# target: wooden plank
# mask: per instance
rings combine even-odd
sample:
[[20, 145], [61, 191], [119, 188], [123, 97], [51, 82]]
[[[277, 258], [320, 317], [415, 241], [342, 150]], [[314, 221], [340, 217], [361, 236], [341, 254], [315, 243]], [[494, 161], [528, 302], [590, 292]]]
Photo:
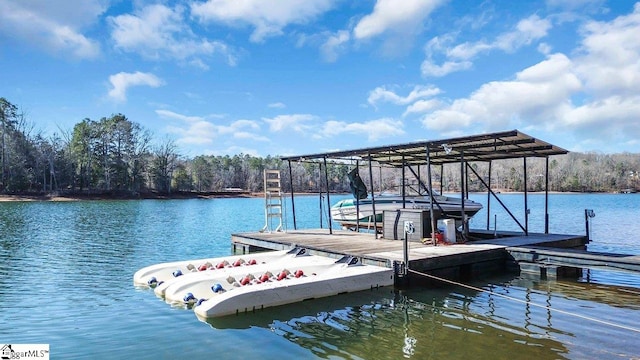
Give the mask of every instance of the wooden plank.
[[[245, 233], [232, 235], [232, 242], [242, 244], [278, 250], [294, 246], [306, 247], [312, 253], [335, 257], [343, 255], [356, 256], [377, 264], [390, 267], [394, 261], [399, 262], [403, 261], [403, 241], [380, 238], [376, 239], [373, 234], [341, 230], [334, 230], [332, 235], [327, 229], [307, 229], [284, 232], [262, 233]], [[409, 241], [409, 254], [410, 266], [418, 269], [429, 270], [483, 262], [499, 260], [507, 254], [506, 247], [540, 245], [570, 241], [584, 237], [576, 235], [546, 234], [532, 234], [528, 236], [516, 236], [443, 246], [425, 245], [418, 241]]]

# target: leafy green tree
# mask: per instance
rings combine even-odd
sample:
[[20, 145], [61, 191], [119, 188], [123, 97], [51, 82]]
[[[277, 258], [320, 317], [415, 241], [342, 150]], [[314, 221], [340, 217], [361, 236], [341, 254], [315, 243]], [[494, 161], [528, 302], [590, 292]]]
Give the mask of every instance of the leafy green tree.
[[173, 188], [179, 191], [191, 191], [192, 189], [193, 181], [192, 177], [187, 168], [185, 163], [181, 163], [176, 166], [176, 168], [173, 173]]
[[71, 139], [69, 146], [77, 180], [77, 187], [80, 191], [85, 190], [89, 190], [93, 185], [93, 167], [95, 162], [94, 145], [97, 139], [96, 122], [86, 118], [74, 126]]

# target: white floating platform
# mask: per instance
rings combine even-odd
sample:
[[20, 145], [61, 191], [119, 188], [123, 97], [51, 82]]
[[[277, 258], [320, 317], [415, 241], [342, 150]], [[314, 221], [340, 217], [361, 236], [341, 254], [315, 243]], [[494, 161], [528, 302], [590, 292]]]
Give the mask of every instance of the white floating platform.
[[[361, 264], [357, 258], [346, 257], [331, 264], [310, 266], [302, 276], [296, 276], [297, 271], [284, 279], [272, 278], [264, 282], [232, 288], [231, 290], [214, 293], [207, 299], [202, 298], [198, 299], [194, 311], [198, 317], [204, 319], [224, 316], [302, 301], [336, 295], [343, 293], [360, 291], [394, 284], [394, 274], [393, 269]], [[216, 283], [210, 285], [215, 287]]]
[[145, 267], [137, 271], [133, 277], [134, 286], [145, 287], [156, 287], [172, 280], [185, 274], [214, 270], [228, 271], [249, 266], [261, 265], [286, 261], [299, 256], [308, 256], [306, 250], [302, 248], [295, 248], [288, 250], [262, 252], [249, 255], [240, 255], [212, 258], [198, 259], [182, 261], [162, 263]]
[[[150, 266], [139, 270], [134, 276], [134, 285], [145, 287], [155, 287], [154, 292], [172, 305], [192, 306], [197, 316], [204, 319], [218, 317], [297, 302], [305, 300], [393, 285], [394, 281], [394, 271], [388, 268], [362, 264], [358, 258], [347, 257], [337, 260], [326, 257], [309, 255], [305, 249], [295, 248], [288, 251], [277, 251], [238, 256], [167, 263]], [[221, 267], [215, 264], [228, 264]]]
[[[253, 266], [227, 268], [223, 269], [198, 272], [172, 279], [158, 286], [154, 290], [157, 296], [163, 296], [168, 303], [175, 304], [189, 303], [184, 298], [190, 297], [193, 303], [201, 299], [208, 299], [216, 293], [229, 291], [239, 287], [258, 284], [263, 282], [283, 280], [289, 278], [314, 273], [334, 264], [335, 260], [323, 256], [297, 255], [287, 255], [285, 258]], [[211, 290], [217, 285], [217, 291]]]

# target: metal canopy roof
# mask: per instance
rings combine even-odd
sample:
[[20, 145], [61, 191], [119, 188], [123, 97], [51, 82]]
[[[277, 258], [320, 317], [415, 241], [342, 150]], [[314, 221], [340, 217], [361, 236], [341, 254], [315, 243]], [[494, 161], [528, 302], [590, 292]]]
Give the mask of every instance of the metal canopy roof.
[[282, 157], [282, 160], [297, 161], [311, 161], [323, 159], [343, 159], [371, 161], [386, 165], [397, 167], [408, 165], [427, 165], [427, 147], [429, 152], [430, 163], [434, 165], [459, 162], [463, 160], [467, 162], [496, 160], [513, 158], [536, 157], [546, 157], [552, 155], [568, 154], [567, 150], [532, 137], [517, 130], [508, 131], [437, 140], [415, 142], [402, 144], [306, 155]]

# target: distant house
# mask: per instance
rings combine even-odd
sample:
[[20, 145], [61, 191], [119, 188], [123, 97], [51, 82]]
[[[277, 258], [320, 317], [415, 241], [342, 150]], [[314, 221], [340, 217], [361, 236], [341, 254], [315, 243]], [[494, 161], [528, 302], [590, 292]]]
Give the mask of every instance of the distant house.
[[231, 188], [225, 188], [224, 191], [227, 192], [243, 192], [245, 191], [241, 188], [235, 188], [229, 187]]

